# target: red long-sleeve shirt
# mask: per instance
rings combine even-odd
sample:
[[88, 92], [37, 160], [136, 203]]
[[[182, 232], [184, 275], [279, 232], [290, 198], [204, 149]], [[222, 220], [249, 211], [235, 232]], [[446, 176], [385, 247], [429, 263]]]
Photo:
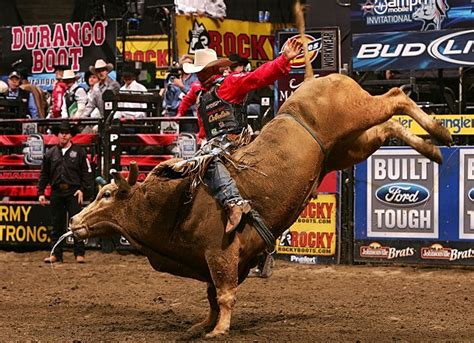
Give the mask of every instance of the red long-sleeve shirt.
[[65, 83], [61, 81], [57, 81], [53, 87], [52, 98], [52, 106], [51, 113], [52, 113], [51, 117], [53, 118], [57, 118], [61, 117], [61, 112], [62, 104], [64, 96], [66, 89], [66, 85]]
[[[281, 77], [288, 74], [291, 68], [290, 64], [284, 55], [280, 55], [279, 57], [272, 61], [265, 63], [253, 71], [240, 73], [231, 73], [223, 80], [217, 91], [217, 95], [226, 101], [236, 104], [240, 104], [244, 101], [246, 96], [250, 91], [270, 85]], [[177, 112], [177, 116], [183, 116], [186, 112], [196, 101], [200, 90], [208, 91], [208, 89], [204, 88], [200, 82], [194, 82], [191, 87], [190, 90], [182, 100]], [[198, 108], [198, 118], [200, 130], [198, 134], [198, 138], [204, 138], [205, 135], [200, 114]]]

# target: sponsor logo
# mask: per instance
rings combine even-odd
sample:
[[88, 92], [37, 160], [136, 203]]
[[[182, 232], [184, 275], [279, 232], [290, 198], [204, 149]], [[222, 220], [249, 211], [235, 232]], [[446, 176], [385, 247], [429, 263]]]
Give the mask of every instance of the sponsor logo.
[[402, 249], [397, 249], [394, 247], [386, 247], [377, 242], [373, 242], [366, 246], [360, 246], [360, 256], [368, 258], [378, 258], [391, 260], [391, 259], [407, 257], [413, 256], [415, 253], [415, 249], [411, 247], [407, 247]]
[[437, 244], [433, 244], [429, 247], [422, 247], [421, 250], [421, 258], [424, 259], [438, 259], [449, 260], [450, 258], [451, 252], [451, 248], [444, 248], [441, 244], [435, 243]]
[[295, 255], [291, 255], [290, 258], [290, 260], [291, 262], [295, 262], [303, 264], [317, 264], [316, 257], [300, 256]]
[[[456, 64], [463, 64], [474, 65], [474, 59], [473, 55], [474, 47], [474, 30], [468, 30], [453, 33], [443, 36], [433, 41], [428, 48], [428, 52], [432, 58]], [[465, 37], [466, 35], [470, 35], [470, 37]]]
[[200, 49], [208, 48], [210, 41], [209, 33], [204, 25], [195, 20], [193, 23], [193, 28], [188, 33], [188, 40], [185, 42], [189, 44], [188, 53], [194, 53]]
[[461, 250], [453, 248], [445, 247], [438, 243], [434, 243], [429, 247], [421, 247], [421, 259], [436, 259], [454, 261], [458, 260], [474, 258], [474, 249], [471, 248], [466, 250]]
[[471, 188], [468, 192], [468, 198], [472, 201], [474, 201], [474, 188]]
[[378, 25], [408, 23], [412, 23], [419, 20], [422, 24], [421, 31], [434, 30], [441, 29], [443, 21], [446, 19], [449, 6], [446, 0], [367, 0], [360, 5], [360, 6], [367, 25]]
[[357, 59], [363, 59], [389, 58], [412, 57], [421, 56], [427, 52], [433, 59], [455, 64], [470, 65], [474, 65], [474, 30], [465, 30], [443, 35], [428, 43], [421, 42], [401, 43], [367, 43], [361, 45], [357, 53]]
[[[309, 58], [310, 63], [314, 61], [318, 55], [321, 50], [322, 46], [322, 38], [315, 38], [309, 34], [305, 34], [305, 38], [307, 42], [308, 46]], [[305, 62], [304, 55], [305, 54], [301, 53], [294, 58], [290, 63], [292, 68], [305, 68]], [[282, 47], [280, 52], [283, 52], [289, 40], [295, 37], [300, 41], [302, 41], [301, 36], [299, 35], [290, 38], [284, 43]]]
[[408, 183], [395, 183], [385, 185], [377, 189], [375, 195], [378, 200], [384, 203], [392, 205], [405, 206], [411, 206], [415, 205], [420, 204], [428, 200], [430, 196], [428, 189], [419, 185]]

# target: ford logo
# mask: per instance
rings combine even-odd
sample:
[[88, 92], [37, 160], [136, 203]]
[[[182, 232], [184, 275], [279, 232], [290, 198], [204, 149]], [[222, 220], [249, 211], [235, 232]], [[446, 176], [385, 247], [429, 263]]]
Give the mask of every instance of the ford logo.
[[471, 188], [468, 192], [468, 198], [472, 201], [474, 201], [474, 188]]
[[384, 203], [392, 205], [405, 206], [410, 206], [420, 204], [428, 200], [430, 196], [428, 189], [419, 185], [415, 184], [407, 183], [393, 183], [382, 186], [376, 190], [375, 196], [379, 200]]
[[431, 42], [428, 48], [429, 54], [434, 58], [456, 64], [474, 65], [474, 61], [472, 57], [472, 37], [474, 33], [474, 30], [467, 30], [456, 32], [443, 36]]

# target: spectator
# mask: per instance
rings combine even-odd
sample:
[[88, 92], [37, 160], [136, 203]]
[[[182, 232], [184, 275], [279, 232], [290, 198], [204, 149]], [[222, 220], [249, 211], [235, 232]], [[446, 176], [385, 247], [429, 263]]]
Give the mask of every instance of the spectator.
[[50, 112], [48, 116], [50, 118], [57, 118], [61, 117], [62, 102], [64, 97], [64, 94], [66, 89], [66, 85], [61, 80], [64, 71], [70, 68], [66, 65], [55, 65], [54, 68], [56, 81], [53, 83], [52, 102], [50, 109]]
[[[99, 80], [96, 74], [89, 72], [91, 71], [86, 71], [85, 74], [84, 79], [89, 88], [87, 91], [88, 101], [88, 102], [92, 101], [92, 92], [94, 85], [98, 83], [100, 81]], [[100, 118], [100, 113], [98, 108], [95, 108], [90, 115], [91, 118]]]
[[[164, 102], [163, 100], [164, 116], [176, 116], [181, 101], [190, 90], [193, 83], [197, 80], [197, 76], [193, 73], [187, 73], [183, 71], [182, 66], [185, 63], [193, 63], [193, 58], [189, 55], [183, 55], [180, 59], [178, 66], [172, 67], [165, 81], [165, 92], [163, 96]], [[191, 107], [192, 113], [191, 115], [196, 115], [196, 111], [194, 107]]]
[[[122, 78], [124, 81], [124, 85], [119, 89], [122, 91], [147, 92], [146, 87], [136, 81], [137, 74], [137, 70], [133, 66], [129, 64], [125, 64], [122, 70]], [[114, 116], [114, 118], [142, 118], [146, 117], [146, 112], [130, 111], [117, 111]], [[146, 108], [146, 104], [133, 102], [128, 102], [126, 103], [119, 103], [117, 107], [136, 108]]]
[[61, 116], [64, 118], [81, 118], [82, 116], [88, 101], [87, 94], [84, 88], [79, 85], [77, 81], [80, 77], [80, 75], [74, 73], [74, 71], [69, 69], [64, 71], [63, 75], [61, 80], [65, 83], [65, 91], [64, 98], [62, 102]]
[[0, 94], [6, 93], [8, 90], [8, 86], [5, 82], [0, 80]]
[[20, 88], [24, 90], [28, 91], [33, 95], [38, 113], [39, 118], [46, 118], [47, 109], [46, 96], [42, 89], [39, 87], [30, 83], [28, 79], [29, 73], [26, 68], [23, 68], [17, 71], [21, 74], [21, 83]]
[[113, 65], [110, 63], [106, 63], [103, 59], [99, 59], [95, 61], [95, 65], [89, 67], [90, 72], [96, 75], [99, 81], [92, 89], [91, 94], [90, 100], [87, 105], [83, 115], [85, 117], [90, 117], [94, 109], [98, 108], [100, 115], [100, 117], [104, 117], [104, 102], [102, 97], [105, 91], [110, 90], [114, 92], [118, 92], [120, 87], [119, 83], [111, 79], [108, 75], [113, 69]]
[[39, 115], [33, 95], [29, 92], [20, 88], [21, 76], [17, 71], [13, 71], [9, 74], [8, 83], [8, 91], [7, 95], [10, 97], [13, 97], [19, 100], [19, 105], [18, 114], [21, 116], [26, 117], [29, 115], [33, 118], [38, 118]]
[[248, 59], [240, 56], [241, 55], [235, 54], [230, 54], [228, 58], [232, 63], [233, 64], [229, 67], [231, 72], [240, 73], [244, 71], [249, 71], [251, 70], [246, 70], [246, 66], [250, 63]]
[[[38, 188], [38, 199], [41, 205], [46, 205], [45, 189], [47, 184], [51, 184], [51, 208], [53, 227], [51, 234], [51, 243], [53, 247], [65, 231], [67, 227], [66, 216], [71, 217], [80, 212], [83, 201], [84, 194], [92, 187], [92, 171], [85, 150], [81, 147], [72, 143], [71, 139], [77, 130], [66, 121], [63, 121], [58, 128], [58, 135], [59, 143], [48, 150], [45, 155], [42, 165]], [[85, 248], [83, 242], [74, 240], [74, 254], [77, 263], [84, 263]], [[44, 262], [49, 263], [63, 262], [63, 254], [62, 243], [55, 250], [53, 255], [44, 259]]]

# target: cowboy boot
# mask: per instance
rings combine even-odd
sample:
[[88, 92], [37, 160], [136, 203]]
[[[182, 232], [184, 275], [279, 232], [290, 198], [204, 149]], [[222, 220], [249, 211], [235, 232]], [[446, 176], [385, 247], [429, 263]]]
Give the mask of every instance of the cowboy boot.
[[229, 233], [236, 229], [242, 218], [242, 214], [248, 213], [251, 209], [249, 201], [244, 200], [240, 200], [237, 202], [232, 202], [227, 205], [228, 215], [228, 221], [226, 227], [226, 233]]

